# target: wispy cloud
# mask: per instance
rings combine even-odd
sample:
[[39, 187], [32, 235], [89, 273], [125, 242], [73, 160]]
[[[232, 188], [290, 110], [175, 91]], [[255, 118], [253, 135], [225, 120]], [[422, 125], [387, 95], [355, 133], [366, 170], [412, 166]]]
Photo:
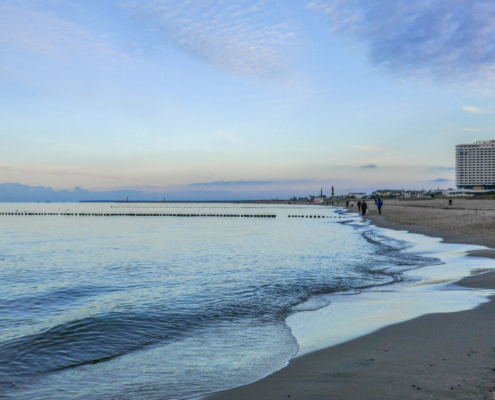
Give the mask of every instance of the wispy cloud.
[[470, 132], [478, 132], [485, 131], [485, 129], [481, 128], [465, 128], [462, 130]]
[[275, 180], [271, 181], [219, 181], [200, 183], [192, 183], [185, 186], [209, 186], [207, 187], [216, 186], [234, 186], [241, 187], [264, 186], [278, 185], [297, 184], [304, 184], [311, 183], [314, 181], [308, 180]]
[[442, 130], [449, 130], [457, 128], [459, 126], [456, 124], [448, 124], [440, 128]]
[[463, 109], [468, 112], [474, 114], [491, 114], [494, 112], [490, 110], [486, 110], [478, 107], [470, 106], [462, 106]]
[[246, 75], [262, 77], [272, 76], [281, 72], [286, 67], [288, 55], [295, 40], [295, 27], [284, 18], [283, 7], [275, 0], [252, 1], [238, 0], [227, 3], [221, 0], [148, 0], [122, 3], [124, 7], [134, 10], [140, 17], [153, 22], [169, 40], [179, 47], [211, 63], [217, 67], [238, 75]]
[[433, 76], [442, 81], [461, 82], [470, 84], [494, 82], [495, 78], [495, 8], [492, 0], [460, 0], [447, 2], [443, 0], [409, 0], [405, 1], [389, 0], [374, 1], [364, 0], [322, 0], [309, 3], [308, 8], [324, 14], [330, 23], [334, 32], [352, 37], [365, 47], [368, 60], [372, 65], [384, 68], [398, 75], [420, 75]]
[[441, 183], [445, 182], [449, 182], [453, 181], [451, 179], [439, 178], [431, 181], [432, 182], [436, 182]]
[[455, 171], [455, 167], [449, 166], [433, 166], [435, 167], [431, 167], [427, 170], [434, 171], [439, 171], [437, 170], [444, 171]]
[[[42, 10], [38, 9], [36, 3], [19, 1], [21, 2], [8, 2], [0, 3], [0, 40], [3, 55], [21, 51], [61, 61], [77, 61], [92, 62], [103, 59], [107, 62], [112, 59], [118, 61], [127, 60], [128, 56], [114, 47], [104, 38], [99, 36], [75, 23], [66, 20], [51, 12], [46, 7]], [[0, 73], [11, 75], [17, 74], [16, 70], [4, 64], [0, 69]], [[7, 62], [8, 58], [4, 58], [3, 62]]]
[[96, 173], [88, 171], [84, 171], [71, 169], [54, 169], [50, 170], [46, 169], [38, 169], [28, 168], [6, 165], [0, 165], [0, 171], [11, 172], [15, 172], [28, 174], [33, 175], [58, 176], [61, 177], [65, 176], [74, 177], [83, 177], [101, 179], [123, 180], [126, 178], [121, 176], [109, 174], [101, 173]]

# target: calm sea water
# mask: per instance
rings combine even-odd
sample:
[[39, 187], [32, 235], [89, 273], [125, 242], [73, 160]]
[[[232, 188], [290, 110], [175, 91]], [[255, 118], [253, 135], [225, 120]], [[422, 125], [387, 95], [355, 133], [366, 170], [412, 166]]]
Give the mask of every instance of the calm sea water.
[[[0, 212], [75, 213], [112, 213], [272, 215], [277, 218], [188, 217], [0, 216], [0, 393], [4, 399], [183, 399], [249, 383], [285, 366], [298, 350], [298, 345], [285, 321], [290, 314], [327, 306], [318, 295], [392, 284], [403, 279], [401, 272], [440, 262], [409, 252], [402, 252], [408, 243], [382, 236], [359, 222], [359, 216], [347, 216], [340, 210], [332, 207], [198, 204], [165, 205], [67, 204], [1, 204]], [[289, 216], [318, 216], [326, 218], [294, 218]]]

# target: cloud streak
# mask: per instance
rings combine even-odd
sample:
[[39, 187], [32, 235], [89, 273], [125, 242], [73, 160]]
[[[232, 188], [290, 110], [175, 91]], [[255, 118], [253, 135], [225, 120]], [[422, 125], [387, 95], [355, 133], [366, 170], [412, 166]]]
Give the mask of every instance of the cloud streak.
[[493, 112], [493, 111], [482, 109], [478, 107], [470, 106], [462, 106], [463, 110], [473, 114], [492, 114]]
[[374, 169], [378, 168], [378, 166], [374, 164], [370, 164], [368, 165], [362, 166], [359, 168], [366, 169]]
[[368, 60], [372, 65], [386, 69], [396, 75], [405, 76], [416, 75], [433, 76], [439, 80], [472, 84], [491, 83], [495, 80], [495, 5], [492, 0], [459, 0], [447, 2], [443, 0], [410, 0], [406, 1], [388, 0], [377, 1], [361, 0], [328, 0], [309, 3], [308, 8], [325, 15], [332, 27], [332, 31], [353, 38], [365, 48]]
[[[104, 38], [99, 36], [77, 24], [66, 20], [45, 8], [41, 11], [37, 9], [36, 3], [24, 2], [6, 2], [0, 5], [0, 44], [3, 54], [9, 54], [9, 57], [4, 57], [3, 63], [17, 58], [19, 53], [29, 54], [59, 61], [92, 63], [101, 61], [110, 62], [128, 61], [130, 59], [125, 53], [120, 51], [113, 46]], [[0, 74], [12, 78], [19, 77], [20, 72], [8, 65], [0, 65]]]
[[25, 168], [7, 165], [0, 165], [0, 171], [9, 172], [14, 172], [26, 174], [35, 175], [55, 176], [62, 177], [66, 176], [73, 177], [83, 177], [99, 179], [103, 179], [122, 180], [126, 178], [118, 175], [107, 174], [101, 173], [96, 173], [85, 171], [70, 169], [61, 169], [53, 170], [33, 168]]
[[177, 46], [214, 65], [233, 74], [262, 77], [274, 76], [284, 70], [290, 52], [295, 39], [295, 30], [283, 17], [283, 10], [276, 0], [253, 1], [241, 0], [233, 1], [226, 4], [220, 0], [149, 0], [140, 2], [126, 2], [122, 6], [132, 10], [147, 22], [152, 21], [168, 39]]
[[452, 182], [453, 180], [451, 179], [440, 178], [430, 181], [432, 182], [443, 183], [448, 182]]
[[241, 187], [264, 186], [277, 185], [300, 184], [305, 184], [312, 183], [315, 181], [309, 180], [275, 180], [271, 181], [219, 181], [199, 183], [192, 183], [185, 186], [232, 186]]

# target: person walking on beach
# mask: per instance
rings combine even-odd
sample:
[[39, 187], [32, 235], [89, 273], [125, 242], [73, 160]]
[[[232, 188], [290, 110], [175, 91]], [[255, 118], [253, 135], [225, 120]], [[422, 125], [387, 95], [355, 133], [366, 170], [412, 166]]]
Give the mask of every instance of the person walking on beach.
[[367, 202], [363, 200], [363, 202], [361, 204], [360, 208], [362, 212], [363, 217], [364, 216], [366, 212], [368, 207], [366, 203]]
[[378, 198], [377, 205], [380, 216], [381, 214], [381, 209], [383, 205], [383, 201], [380, 199], [382, 198]]
[[361, 201], [358, 201], [357, 206], [358, 208], [358, 212], [361, 211], [362, 204]]
[[346, 201], [346, 207], [349, 207], [349, 201]]

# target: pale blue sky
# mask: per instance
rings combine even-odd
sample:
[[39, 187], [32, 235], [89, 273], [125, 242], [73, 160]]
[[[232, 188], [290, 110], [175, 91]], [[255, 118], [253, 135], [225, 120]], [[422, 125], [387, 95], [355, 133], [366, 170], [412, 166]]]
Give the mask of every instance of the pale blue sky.
[[[292, 187], [297, 194], [311, 185], [334, 185], [339, 189], [383, 187], [434, 187], [438, 178], [453, 179], [454, 145], [493, 138], [495, 106], [493, 95], [495, 72], [495, 6], [492, 0], [411, 0], [407, 2], [352, 0], [319, 1], [287, 0], [142, 0], [74, 1], [0, 0], [0, 181], [65, 188], [77, 186], [97, 190], [146, 187], [163, 188], [222, 181], [269, 181], [275, 195], [281, 187]], [[254, 190], [252, 185], [237, 184], [239, 190]], [[360, 168], [372, 164], [378, 168]]]

